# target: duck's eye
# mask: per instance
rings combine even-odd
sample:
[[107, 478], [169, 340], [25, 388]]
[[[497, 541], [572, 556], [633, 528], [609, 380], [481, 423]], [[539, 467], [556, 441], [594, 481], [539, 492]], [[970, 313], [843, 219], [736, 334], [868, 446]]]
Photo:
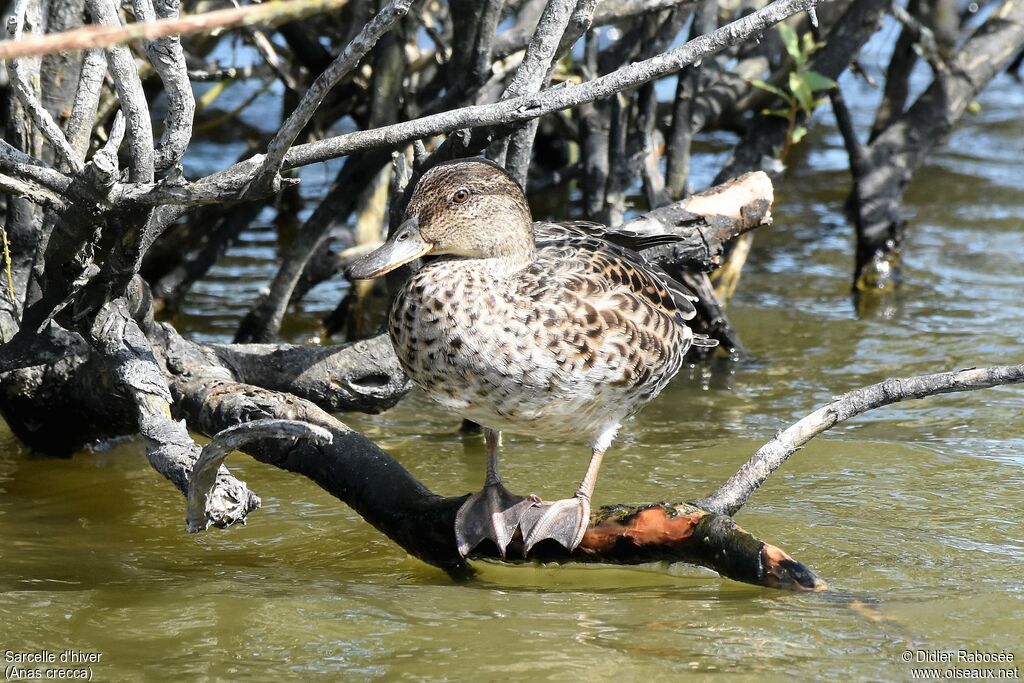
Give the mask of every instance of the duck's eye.
[[459, 188], [451, 197], [452, 203], [458, 204], [462, 204], [469, 200], [471, 195], [469, 190], [465, 188]]

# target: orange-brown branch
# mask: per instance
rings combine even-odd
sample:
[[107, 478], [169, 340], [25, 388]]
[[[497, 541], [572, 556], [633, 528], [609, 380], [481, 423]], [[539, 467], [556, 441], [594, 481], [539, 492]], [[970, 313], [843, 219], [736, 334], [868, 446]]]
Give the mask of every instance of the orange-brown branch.
[[138, 40], [150, 40], [173, 35], [185, 35], [258, 24], [269, 25], [306, 18], [312, 15], [341, 8], [347, 4], [348, 0], [287, 0], [283, 2], [228, 9], [170, 19], [134, 23], [116, 27], [112, 26], [92, 25], [60, 33], [30, 36], [17, 40], [0, 41], [0, 60], [95, 48], [105, 48]]

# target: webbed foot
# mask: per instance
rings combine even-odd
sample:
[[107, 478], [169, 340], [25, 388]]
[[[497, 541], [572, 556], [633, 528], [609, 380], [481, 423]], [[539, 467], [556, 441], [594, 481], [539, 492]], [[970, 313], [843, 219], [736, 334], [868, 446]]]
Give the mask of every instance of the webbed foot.
[[580, 543], [589, 525], [590, 511], [590, 500], [580, 494], [572, 498], [560, 500], [550, 503], [543, 503], [529, 510], [520, 521], [524, 546], [524, 557], [537, 542], [547, 539], [553, 539], [570, 551], [574, 550]]
[[505, 550], [526, 511], [541, 502], [536, 496], [523, 497], [512, 493], [499, 482], [486, 485], [482, 490], [472, 495], [459, 510], [456, 517], [455, 530], [459, 553], [464, 557], [483, 540], [488, 539], [496, 544], [502, 557], [505, 558]]

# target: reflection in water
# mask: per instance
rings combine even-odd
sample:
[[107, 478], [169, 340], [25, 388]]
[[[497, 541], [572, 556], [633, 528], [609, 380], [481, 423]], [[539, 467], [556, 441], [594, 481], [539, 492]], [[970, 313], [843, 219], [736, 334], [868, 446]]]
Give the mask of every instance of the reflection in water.
[[[247, 527], [186, 536], [183, 499], [146, 466], [137, 441], [63, 461], [29, 458], [2, 432], [0, 451], [0, 649], [84, 649], [103, 653], [96, 680], [160, 680], [306, 677], [324, 672], [356, 678], [475, 680], [596, 678], [664, 680], [688, 672], [868, 680], [910, 676], [898, 658], [909, 642], [924, 649], [1009, 649], [1024, 658], [1024, 524], [1023, 392], [1017, 387], [898, 404], [864, 416], [817, 439], [782, 469], [739, 516], [747, 528], [806, 562], [834, 585], [835, 595], [793, 595], [744, 586], [689, 567], [510, 567], [485, 563], [477, 580], [463, 586], [409, 557], [308, 481], [238, 457], [230, 464], [266, 501]], [[1024, 140], [1020, 90], [1006, 81], [985, 96], [981, 114], [968, 121], [908, 191], [913, 226], [906, 256], [907, 283], [885, 314], [857, 318], [848, 295], [852, 237], [839, 212], [848, 182], [840, 139], [824, 119], [814, 133], [828, 143], [797, 160], [778, 196], [775, 226], [760, 233], [730, 312], [754, 359], [685, 371], [662, 396], [622, 430], [594, 499], [596, 503], [695, 498], [710, 491], [777, 430], [839, 393], [889, 376], [1022, 361], [1020, 299], [1024, 286], [1024, 194], [1018, 183]], [[475, 488], [485, 468], [481, 438], [456, 436], [457, 422], [416, 394], [385, 415], [345, 418], [380, 442], [431, 487], [447, 494]], [[274, 273], [273, 233], [256, 229], [195, 291], [180, 322], [203, 338], [227, 338], [257, 290]], [[586, 465], [586, 447], [508, 436], [503, 472], [512, 488], [553, 497], [571, 489]], [[286, 334], [302, 340], [336, 303], [344, 287], [338, 282], [315, 289]]]

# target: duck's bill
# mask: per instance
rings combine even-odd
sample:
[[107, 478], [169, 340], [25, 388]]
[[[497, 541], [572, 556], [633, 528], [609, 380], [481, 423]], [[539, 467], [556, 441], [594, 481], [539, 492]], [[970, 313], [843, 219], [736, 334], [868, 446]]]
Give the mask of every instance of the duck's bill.
[[377, 278], [429, 253], [434, 246], [422, 240], [416, 227], [408, 222], [400, 227], [381, 247], [352, 263], [346, 270], [346, 277], [351, 280], [361, 280]]

